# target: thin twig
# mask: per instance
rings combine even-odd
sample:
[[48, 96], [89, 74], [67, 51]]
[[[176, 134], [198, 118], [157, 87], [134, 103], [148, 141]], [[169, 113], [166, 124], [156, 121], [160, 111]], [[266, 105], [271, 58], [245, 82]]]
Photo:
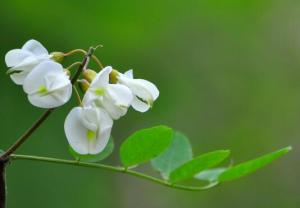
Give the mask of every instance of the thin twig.
[[146, 180], [154, 182], [161, 185], [177, 189], [185, 190], [190, 191], [203, 191], [209, 189], [218, 185], [218, 183], [216, 182], [211, 183], [205, 186], [198, 186], [200, 187], [192, 186], [188, 186], [177, 184], [173, 184], [167, 181], [150, 176], [136, 171], [125, 169], [127, 168], [121, 167], [117, 167], [103, 164], [95, 163], [89, 163], [77, 161], [54, 158], [36, 156], [26, 155], [18, 155], [14, 154], [9, 157], [13, 160], [29, 160], [45, 162], [51, 163], [62, 164], [70, 165], [75, 166], [91, 168], [95, 168], [108, 170], [110, 171], [122, 173], [135, 176]]

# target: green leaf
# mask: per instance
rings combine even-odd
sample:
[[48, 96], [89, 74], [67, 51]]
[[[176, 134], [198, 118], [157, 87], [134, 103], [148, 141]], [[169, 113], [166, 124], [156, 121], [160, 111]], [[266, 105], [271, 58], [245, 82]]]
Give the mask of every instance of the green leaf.
[[141, 130], [136, 132], [126, 139], [121, 146], [120, 150], [120, 154], [121, 160], [124, 166], [127, 167], [143, 163], [156, 157], [164, 151], [172, 142], [173, 132], [171, 128], [164, 126], [157, 126], [150, 128]]
[[174, 132], [172, 144], [170, 145], [166, 151], [165, 151], [160, 155], [152, 160], [151, 163], [154, 169], [160, 172], [165, 179], [169, 179], [169, 175], [172, 171], [186, 162], [192, 159], [193, 155], [192, 150], [192, 148], [188, 139], [186, 136], [179, 132]]
[[290, 151], [292, 147], [288, 147], [281, 149], [272, 153], [262, 156], [256, 159], [239, 164], [230, 168], [224, 172], [219, 176], [219, 181], [221, 182], [228, 181], [240, 178], [254, 172], [259, 169], [267, 165], [276, 159], [284, 155]]
[[84, 162], [97, 162], [102, 160], [109, 156], [113, 151], [114, 147], [114, 145], [113, 138], [111, 137], [108, 142], [108, 143], [104, 149], [103, 151], [98, 154], [94, 155], [88, 154], [89, 155], [84, 155], [78, 154], [75, 150], [74, 151], [70, 145], [69, 150], [70, 153], [76, 160]]
[[208, 168], [210, 168], [220, 163], [226, 158], [229, 156], [230, 152], [229, 150], [219, 150], [211, 152], [199, 156], [187, 162], [173, 171], [170, 175], [170, 181], [174, 183], [187, 179], [191, 178], [196, 174]]
[[221, 174], [229, 168], [222, 167], [220, 168], [215, 168], [202, 171], [196, 175], [195, 176], [196, 179], [201, 180], [212, 182], [218, 181], [218, 178], [220, 174]]

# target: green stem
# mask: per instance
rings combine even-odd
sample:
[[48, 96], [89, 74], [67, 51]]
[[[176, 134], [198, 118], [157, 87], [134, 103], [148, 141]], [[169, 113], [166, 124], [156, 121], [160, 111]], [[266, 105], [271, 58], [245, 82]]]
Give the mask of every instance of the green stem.
[[77, 62], [73, 63], [67, 67], [65, 68], [68, 70], [69, 70], [75, 66], [77, 66], [81, 64], [81, 62]]
[[86, 55], [86, 51], [82, 49], [75, 49], [73, 50], [68, 52], [63, 54], [63, 55], [67, 57], [68, 56], [69, 56], [80, 53], [84, 55], [85, 53]]
[[[87, 52], [85, 50], [81, 49], [76, 49], [74, 50], [73, 50], [69, 52], [64, 54], [64, 56], [70, 56], [75, 54], [79, 54], [77, 53], [85, 55]], [[100, 68], [101, 69], [105, 68], [104, 67], [100, 60], [97, 56], [93, 55], [91, 57], [93, 60], [94, 61], [97, 63]], [[98, 47], [97, 45], [94, 49], [98, 48]]]
[[135, 176], [146, 180], [154, 182], [161, 185], [177, 189], [192, 191], [201, 191], [209, 189], [218, 185], [218, 183], [217, 182], [211, 183], [205, 186], [198, 186], [200, 187], [192, 186], [188, 186], [177, 184], [173, 184], [167, 181], [150, 176], [136, 171], [125, 169], [127, 168], [121, 167], [117, 167], [103, 164], [95, 163], [89, 163], [71, 160], [66, 160], [62, 159], [45, 157], [26, 155], [19, 155], [13, 154], [9, 157], [13, 160], [29, 160], [45, 162], [51, 163], [62, 164], [92, 168], [104, 169], [110, 171], [122, 173]]
[[82, 102], [81, 97], [75, 85], [73, 85], [73, 87], [76, 97], [77, 100], [79, 105], [82, 106], [83, 106]]

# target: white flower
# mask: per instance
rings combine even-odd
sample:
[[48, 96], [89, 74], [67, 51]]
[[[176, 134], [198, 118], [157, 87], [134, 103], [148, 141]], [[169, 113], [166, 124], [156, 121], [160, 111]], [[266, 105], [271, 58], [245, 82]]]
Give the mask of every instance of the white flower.
[[93, 80], [83, 99], [84, 106], [96, 106], [104, 108], [109, 114], [113, 119], [118, 119], [122, 116], [126, 114], [128, 108], [131, 104], [133, 96], [129, 88], [123, 85], [117, 84], [109, 84], [109, 75], [112, 71], [112, 67], [108, 66], [103, 69], [96, 76]]
[[41, 43], [35, 40], [30, 40], [25, 43], [21, 49], [14, 49], [9, 51], [5, 56], [5, 60], [7, 67], [11, 67], [8, 72], [13, 74], [10, 75], [12, 79], [16, 84], [21, 85], [23, 84], [24, 80], [30, 71], [37, 65], [43, 61], [48, 60], [50, 60], [51, 57], [48, 52], [43, 46]]
[[27, 76], [24, 82], [23, 87], [24, 91], [28, 94], [28, 98], [31, 104], [38, 107], [43, 108], [52, 108], [60, 106], [66, 103], [70, 99], [72, 92], [72, 85], [68, 77], [64, 71], [62, 66], [55, 62], [50, 61], [46, 61], [41, 63], [34, 68]]
[[82, 155], [87, 154], [97, 154], [101, 152], [106, 146], [109, 140], [113, 123], [113, 122], [109, 115], [101, 108], [87, 107], [74, 107], [68, 115], [65, 121], [64, 127], [66, 136], [69, 143], [72, 148], [77, 152]]
[[152, 83], [146, 80], [142, 79], [134, 79], [133, 76], [133, 72], [134, 71], [130, 70], [123, 74], [119, 73], [118, 76], [118, 82], [128, 87], [132, 92], [135, 95], [131, 104], [134, 109], [140, 112], [145, 112], [152, 106], [153, 102], [157, 99], [159, 95], [159, 91], [156, 86]]

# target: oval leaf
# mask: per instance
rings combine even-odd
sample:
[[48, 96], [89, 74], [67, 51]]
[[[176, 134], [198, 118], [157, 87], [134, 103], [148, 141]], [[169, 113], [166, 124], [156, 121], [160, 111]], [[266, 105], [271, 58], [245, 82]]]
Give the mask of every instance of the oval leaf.
[[85, 162], [97, 162], [102, 160], [106, 158], [113, 152], [114, 146], [113, 138], [111, 137], [108, 142], [108, 143], [104, 149], [104, 150], [99, 153], [100, 154], [93, 155], [89, 154], [85, 155], [78, 154], [75, 150], [74, 151], [70, 145], [69, 147], [69, 151], [71, 155], [76, 159], [74, 160]]
[[208, 168], [210, 168], [220, 163], [226, 158], [229, 156], [230, 152], [229, 150], [218, 150], [216, 151], [210, 152], [199, 156], [190, 161], [189, 161], [176, 169], [170, 174], [170, 181], [174, 183], [187, 179], [191, 178], [196, 174]]
[[125, 140], [121, 146], [120, 150], [120, 154], [121, 160], [124, 166], [127, 167], [139, 164], [150, 160], [156, 157], [164, 151], [172, 142], [173, 132], [171, 128], [164, 126], [159, 126], [141, 130], [136, 132]]
[[160, 155], [152, 160], [151, 163], [154, 169], [162, 173], [163, 178], [168, 179], [169, 175], [172, 171], [186, 162], [192, 159], [193, 155], [192, 152], [192, 148], [188, 139], [186, 136], [179, 132], [174, 132], [172, 144]]
[[224, 172], [219, 176], [219, 181], [221, 182], [228, 181], [240, 178], [254, 172], [270, 163], [276, 159], [284, 155], [290, 151], [292, 147], [287, 147], [277, 151], [263, 156], [256, 159], [239, 164], [230, 168]]

